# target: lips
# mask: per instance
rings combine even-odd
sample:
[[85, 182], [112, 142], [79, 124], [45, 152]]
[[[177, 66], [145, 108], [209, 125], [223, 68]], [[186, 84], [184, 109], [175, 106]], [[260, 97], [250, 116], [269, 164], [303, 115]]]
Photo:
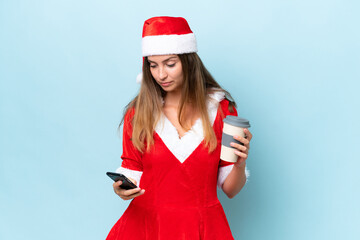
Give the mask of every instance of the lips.
[[160, 83], [162, 87], [167, 87], [171, 85], [173, 83], [171, 82], [163, 82], [165, 83]]

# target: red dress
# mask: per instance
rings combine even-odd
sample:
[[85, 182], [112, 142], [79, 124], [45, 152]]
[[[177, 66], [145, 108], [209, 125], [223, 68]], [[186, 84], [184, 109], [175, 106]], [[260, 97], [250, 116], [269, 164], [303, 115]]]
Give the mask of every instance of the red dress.
[[[179, 147], [177, 142], [172, 143], [162, 133], [159, 127], [154, 134], [154, 145], [150, 151], [143, 154], [136, 150], [132, 144], [130, 136], [131, 130], [129, 119], [133, 113], [129, 113], [125, 118], [123, 143], [122, 168], [141, 173], [140, 188], [145, 189], [145, 193], [138, 197], [134, 198], [122, 216], [113, 227], [108, 235], [106, 240], [168, 240], [187, 239], [192, 240], [203, 239], [207, 240], [234, 239], [222, 207], [217, 196], [217, 190], [218, 170], [220, 165], [227, 165], [220, 159], [221, 140], [223, 123], [222, 119], [228, 114], [237, 115], [236, 111], [231, 114], [228, 109], [228, 100], [224, 99], [217, 104], [213, 122], [213, 128], [217, 138], [218, 146], [210, 155], [201, 138], [199, 146], [193, 146], [193, 151], [188, 152], [188, 146], [184, 145]], [[180, 156], [175, 151], [181, 152], [182, 148], [189, 153], [180, 160], [175, 156]], [[184, 140], [189, 142], [189, 138]]]

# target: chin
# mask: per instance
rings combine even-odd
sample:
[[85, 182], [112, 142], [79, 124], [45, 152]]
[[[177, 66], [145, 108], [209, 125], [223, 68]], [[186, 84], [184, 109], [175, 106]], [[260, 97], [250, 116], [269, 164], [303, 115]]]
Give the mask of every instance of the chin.
[[181, 90], [174, 87], [170, 87], [168, 88], [163, 88], [164, 91], [169, 92], [175, 92]]
[[164, 91], [169, 92], [174, 91], [175, 87], [171, 85], [172, 86], [166, 87], [161, 86], [161, 87]]

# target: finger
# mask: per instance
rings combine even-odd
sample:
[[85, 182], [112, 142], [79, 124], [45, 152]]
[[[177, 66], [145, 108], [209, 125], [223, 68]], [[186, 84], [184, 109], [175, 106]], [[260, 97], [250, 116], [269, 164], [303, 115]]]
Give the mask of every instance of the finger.
[[246, 139], [248, 139], [250, 141], [252, 139], [252, 135], [250, 131], [246, 128], [245, 127], [244, 132], [247, 137]]
[[248, 139], [246, 139], [243, 137], [236, 135], [234, 135], [234, 139], [239, 141], [245, 145], [248, 145], [250, 143]]
[[120, 199], [127, 200], [133, 199], [129, 197], [119, 196], [122, 198]]
[[144, 194], [145, 192], [145, 191], [143, 188], [140, 192], [127, 196], [122, 196], [120, 197], [124, 200], [129, 200]]
[[137, 185], [137, 181], [136, 180], [129, 177], [127, 178], [132, 181], [135, 185]]
[[120, 196], [120, 197], [124, 199], [125, 198], [127, 198], [134, 194], [138, 193], [137, 192], [133, 193], [130, 192], [129, 194], [129, 190], [124, 189], [120, 188], [119, 188], [115, 190], [116, 194]]
[[240, 144], [239, 144], [232, 142], [229, 144], [233, 147], [234, 147], [243, 152], [246, 152], [247, 148], [247, 147]]
[[122, 184], [122, 181], [119, 180], [119, 181], [114, 182], [113, 185], [114, 192], [119, 195], [120, 194], [121, 194], [123, 189], [119, 186]]
[[245, 153], [235, 150], [235, 154], [244, 159], [247, 159], [248, 155]]
[[117, 181], [113, 183], [113, 188], [116, 189], [114, 188], [119, 188], [122, 183], [122, 181]]
[[145, 192], [145, 191], [143, 188], [141, 191], [130, 196], [128, 197], [134, 198], [144, 194]]
[[122, 194], [122, 195], [127, 196], [127, 197], [136, 193], [140, 192], [142, 190], [139, 188], [134, 188], [136, 189], [124, 190]]

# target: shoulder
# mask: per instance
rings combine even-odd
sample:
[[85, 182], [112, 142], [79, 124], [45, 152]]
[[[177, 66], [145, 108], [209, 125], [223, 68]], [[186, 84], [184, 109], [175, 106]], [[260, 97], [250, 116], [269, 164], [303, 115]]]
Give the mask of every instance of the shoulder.
[[226, 92], [224, 90], [220, 89], [211, 89], [209, 93], [208, 94], [208, 109], [210, 118], [211, 120], [211, 115], [215, 120], [215, 116], [218, 115], [220, 120], [224, 118], [228, 115], [233, 115], [237, 116], [237, 112], [235, 107], [235, 103], [230, 101], [226, 96]]
[[220, 103], [220, 107], [222, 111], [225, 116], [230, 115], [238, 116], [237, 115], [237, 111], [234, 105], [234, 104], [231, 103], [230, 100], [229, 100], [225, 98], [226, 99], [223, 99]]
[[135, 113], [135, 109], [136, 108], [132, 107], [130, 108], [129, 108], [125, 110], [124, 119], [124, 123], [128, 123], [131, 122], [134, 117]]
[[132, 135], [132, 130], [133, 120], [135, 113], [135, 108], [133, 107], [126, 109], [123, 118], [123, 127], [124, 133], [129, 134], [127, 135]]
[[235, 107], [235, 103], [230, 101], [227, 97], [226, 99], [226, 94], [222, 89], [212, 88], [208, 94], [210, 107], [212, 104], [218, 108], [218, 106], [221, 113], [222, 114], [224, 118], [227, 115], [237, 115], [237, 112]]

